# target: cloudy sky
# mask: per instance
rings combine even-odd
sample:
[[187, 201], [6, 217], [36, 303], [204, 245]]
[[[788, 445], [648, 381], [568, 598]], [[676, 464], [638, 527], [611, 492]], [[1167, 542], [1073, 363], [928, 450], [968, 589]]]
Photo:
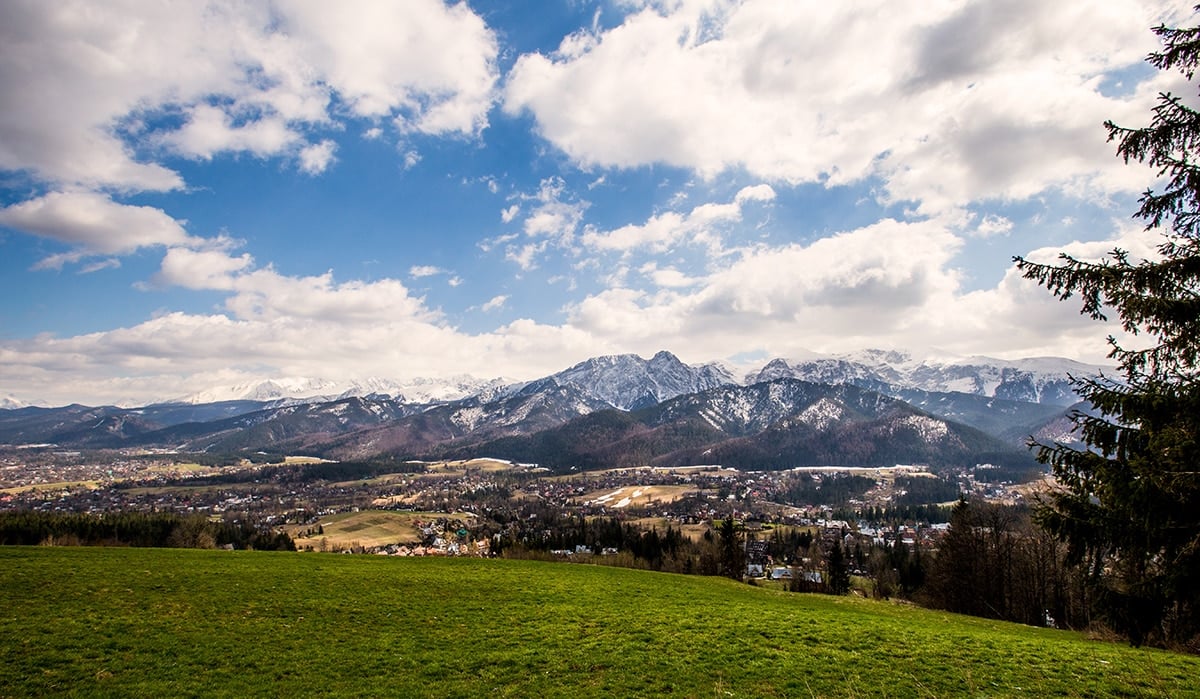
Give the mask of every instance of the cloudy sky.
[[637, 0], [326, 2], [7, 1], [0, 6], [0, 396], [44, 404], [146, 402], [258, 377], [537, 377], [598, 354], [671, 350], [686, 361], [759, 365], [772, 357], [877, 347], [1005, 357], [1053, 355], [1102, 360], [1107, 330], [1013, 274], [1012, 255], [1051, 260], [1061, 249], [1094, 256], [1117, 245], [1138, 252], [1154, 244], [1130, 216], [1153, 173], [1117, 160], [1101, 122], [1143, 126], [1159, 91], [1196, 92], [1143, 62], [1158, 47], [1150, 26], [1191, 22], [1190, 0], [865, 0], [837, 3], [790, 0]]

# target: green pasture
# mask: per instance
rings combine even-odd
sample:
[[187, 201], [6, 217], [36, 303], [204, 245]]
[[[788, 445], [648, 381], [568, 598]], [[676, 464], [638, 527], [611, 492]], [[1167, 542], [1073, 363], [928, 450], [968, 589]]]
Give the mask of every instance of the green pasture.
[[1200, 696], [1200, 658], [1091, 640], [1080, 635], [926, 611], [904, 605], [780, 592], [727, 581], [596, 566], [481, 559], [408, 559], [320, 554], [178, 550], [0, 547], [0, 696], [222, 696], [587, 697], [995, 697], [999, 696], [1176, 697]]

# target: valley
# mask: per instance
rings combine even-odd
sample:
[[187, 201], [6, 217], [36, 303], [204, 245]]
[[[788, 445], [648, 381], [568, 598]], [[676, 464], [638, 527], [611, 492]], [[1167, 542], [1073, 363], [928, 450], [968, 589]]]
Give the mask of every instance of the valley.
[[[598, 357], [535, 381], [507, 385], [457, 376], [449, 385], [413, 381], [422, 402], [380, 392], [402, 384], [377, 380], [360, 382], [336, 395], [284, 396], [282, 392], [344, 389], [330, 381], [276, 381], [199, 394], [186, 400], [132, 408], [77, 406], [0, 410], [0, 510], [79, 513], [164, 512], [250, 523], [264, 530], [288, 532], [302, 549], [397, 553], [398, 549], [492, 554], [505, 545], [544, 550], [564, 518], [604, 518], [676, 529], [707, 529], [724, 517], [765, 526], [821, 527], [829, 521], [868, 548], [898, 540], [935, 545], [950, 505], [961, 497], [1018, 505], [1037, 497], [1044, 474], [1022, 445], [1027, 436], [1054, 430], [1072, 402], [1066, 373], [1081, 367], [1064, 361], [918, 360], [901, 353], [872, 352], [800, 361], [774, 360], [740, 380], [720, 364], [690, 366], [664, 351], [647, 360], [633, 355]], [[411, 524], [412, 513], [424, 513], [424, 524], [461, 519], [449, 539]], [[347, 533], [345, 517], [374, 512], [381, 521]], [[590, 542], [594, 554], [612, 547]]]

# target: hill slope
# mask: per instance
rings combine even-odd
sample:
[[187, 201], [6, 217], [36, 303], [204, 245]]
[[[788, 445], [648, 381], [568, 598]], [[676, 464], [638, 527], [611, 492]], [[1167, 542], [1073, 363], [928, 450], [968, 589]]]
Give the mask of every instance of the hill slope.
[[10, 695], [215, 696], [354, 694], [364, 696], [1194, 696], [1200, 658], [1089, 641], [1077, 634], [944, 614], [891, 604], [777, 592], [714, 578], [688, 577], [593, 566], [471, 559], [389, 559], [311, 554], [135, 549], [60, 549], [0, 547], [0, 584], [7, 602], [0, 617], [0, 686]]

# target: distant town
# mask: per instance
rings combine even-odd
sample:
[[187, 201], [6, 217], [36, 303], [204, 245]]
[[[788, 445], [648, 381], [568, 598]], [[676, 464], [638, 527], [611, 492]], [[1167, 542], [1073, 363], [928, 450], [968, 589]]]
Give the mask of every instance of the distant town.
[[[492, 555], [504, 536], [526, 543], [554, 538], [553, 521], [564, 517], [609, 518], [645, 531], [673, 528], [696, 540], [723, 518], [732, 517], [741, 524], [749, 541], [768, 537], [775, 526], [800, 527], [828, 537], [836, 532], [847, 546], [936, 546], [954, 503], [963, 498], [1014, 505], [1023, 503], [1041, 486], [992, 480], [987, 464], [932, 473], [922, 465], [899, 465], [889, 468], [810, 467], [785, 471], [753, 472], [713, 466], [620, 469], [553, 475], [536, 465], [484, 458], [446, 462], [405, 462], [389, 468], [375, 464], [343, 464], [313, 458], [289, 457], [274, 462], [237, 459], [222, 463], [212, 457], [145, 450], [95, 451], [61, 450], [49, 444], [0, 448], [0, 510], [72, 513], [165, 512], [242, 522], [289, 533], [300, 550], [413, 555]], [[394, 526], [355, 535], [338, 524], [352, 514], [392, 513]], [[572, 559], [584, 550], [550, 549], [555, 556]], [[760, 556], [751, 573], [765, 574], [771, 562]], [[617, 554], [616, 548], [606, 547], [586, 554]]]

